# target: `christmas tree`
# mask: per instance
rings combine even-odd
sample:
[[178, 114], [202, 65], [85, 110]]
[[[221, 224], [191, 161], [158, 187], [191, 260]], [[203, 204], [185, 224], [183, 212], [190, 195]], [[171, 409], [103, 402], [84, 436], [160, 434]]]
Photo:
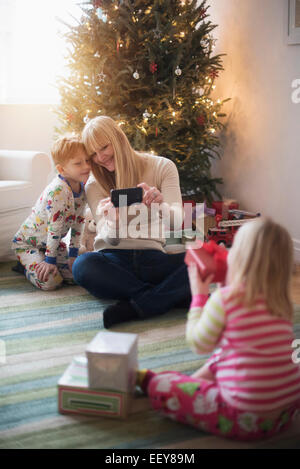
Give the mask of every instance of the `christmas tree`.
[[76, 25], [68, 25], [66, 39], [69, 45], [68, 67], [70, 72], [68, 78], [59, 78], [59, 89], [61, 96], [61, 104], [57, 112], [62, 123], [59, 132], [81, 131], [88, 120], [99, 115], [108, 115], [117, 121], [124, 131], [135, 149], [154, 153], [174, 160], [179, 172], [182, 194], [199, 200], [204, 199], [211, 200], [217, 192], [217, 185], [222, 180], [212, 178], [210, 171], [212, 158], [220, 157], [220, 142], [218, 134], [223, 127], [222, 118], [226, 115], [221, 112], [224, 101], [211, 99], [219, 73], [222, 69], [222, 54], [214, 55], [215, 41], [211, 32], [217, 27], [209, 21], [208, 8], [206, 0], [200, 4], [195, 0], [94, 0], [81, 3], [82, 15]]

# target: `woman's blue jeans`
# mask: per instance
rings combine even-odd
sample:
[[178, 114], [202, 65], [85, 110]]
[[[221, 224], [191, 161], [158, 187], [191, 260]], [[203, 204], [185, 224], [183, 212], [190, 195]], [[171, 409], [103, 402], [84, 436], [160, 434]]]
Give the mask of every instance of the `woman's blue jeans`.
[[124, 299], [129, 300], [141, 319], [163, 314], [183, 300], [191, 301], [191, 297], [187, 267], [184, 261], [185, 253], [173, 254], [167, 254], [157, 250], [140, 250], [106, 249], [96, 252], [90, 252], [83, 254], [77, 258], [73, 265], [73, 275], [76, 282], [94, 296], [101, 299]]

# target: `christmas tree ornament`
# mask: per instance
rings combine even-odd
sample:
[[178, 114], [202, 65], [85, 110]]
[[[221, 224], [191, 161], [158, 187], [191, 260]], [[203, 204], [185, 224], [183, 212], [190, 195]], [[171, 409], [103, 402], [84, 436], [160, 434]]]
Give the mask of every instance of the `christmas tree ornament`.
[[206, 13], [207, 9], [206, 8], [202, 8], [199, 13], [200, 15], [201, 20], [202, 20], [207, 16]]
[[138, 80], [140, 77], [140, 76], [137, 70], [133, 73], [133, 75], [134, 79]]
[[202, 38], [200, 42], [201, 47], [205, 50], [209, 47], [209, 41], [207, 37], [203, 38]]
[[206, 120], [204, 115], [201, 115], [197, 117], [197, 121], [200, 126], [203, 126], [205, 124]]
[[158, 39], [162, 36], [162, 31], [159, 29], [157, 28], [153, 30], [153, 33], [155, 38]]
[[152, 74], [155, 74], [153, 73], [157, 72], [158, 68], [158, 65], [155, 63], [153, 62], [151, 63], [149, 68]]
[[121, 47], [122, 48], [124, 45], [123, 41], [119, 41], [118, 39], [117, 44], [117, 49], [118, 53]]
[[105, 24], [107, 21], [107, 15], [103, 12], [102, 8], [97, 8], [96, 13], [99, 19], [103, 21]]
[[98, 8], [102, 6], [102, 0], [93, 0], [93, 4], [94, 8]]
[[199, 87], [197, 88], [193, 88], [194, 93], [200, 96], [203, 96], [205, 92], [205, 89], [203, 87]]
[[214, 79], [218, 77], [219, 76], [219, 72], [220, 71], [213, 69], [209, 72], [209, 77], [212, 79]]
[[106, 75], [102, 72], [97, 75], [98, 79], [100, 82], [104, 82], [106, 77]]
[[181, 76], [182, 75], [182, 71], [179, 67], [178, 64], [175, 70], [175, 74], [178, 76]]
[[143, 114], [144, 119], [147, 119], [151, 117], [151, 114], [148, 113], [147, 108]]
[[83, 121], [86, 125], [89, 121], [90, 119], [87, 114], [83, 119]]

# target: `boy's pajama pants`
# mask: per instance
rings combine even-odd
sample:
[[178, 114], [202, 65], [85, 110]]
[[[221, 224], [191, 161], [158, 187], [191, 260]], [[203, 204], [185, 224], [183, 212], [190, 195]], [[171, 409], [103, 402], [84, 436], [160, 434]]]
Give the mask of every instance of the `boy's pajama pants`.
[[74, 284], [73, 277], [68, 265], [68, 250], [66, 244], [60, 241], [56, 261], [56, 265], [58, 269], [58, 273], [54, 276], [50, 273], [47, 281], [42, 281], [38, 279], [35, 269], [39, 263], [45, 260], [45, 249], [31, 248], [32, 247], [17, 248], [15, 251], [18, 259], [25, 268], [26, 269], [25, 274], [27, 279], [35, 286], [40, 289], [48, 291], [57, 289], [61, 286], [63, 282], [71, 284]]
[[299, 413], [299, 403], [289, 406], [283, 411], [275, 412], [272, 418], [249, 412], [236, 409], [227, 404], [221, 396], [219, 389], [215, 382], [194, 378], [175, 372], [165, 372], [154, 375], [147, 386], [147, 392], [153, 408], [161, 412], [167, 417], [179, 422], [190, 425], [206, 432], [219, 436], [248, 441], [260, 439], [271, 436], [286, 428], [289, 424]]

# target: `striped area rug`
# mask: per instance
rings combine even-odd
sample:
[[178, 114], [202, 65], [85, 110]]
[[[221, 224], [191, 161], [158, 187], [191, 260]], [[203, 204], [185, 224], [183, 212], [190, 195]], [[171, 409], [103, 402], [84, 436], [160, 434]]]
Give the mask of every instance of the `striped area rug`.
[[[103, 326], [102, 315], [103, 309], [114, 301], [104, 300], [100, 302], [79, 287], [67, 286], [55, 292], [39, 292], [22, 276], [11, 271], [12, 263], [1, 263], [0, 271], [0, 361], [4, 362], [3, 353], [5, 348], [7, 363], [0, 363], [0, 448], [112, 448], [116, 449], [159, 448], [271, 448], [300, 446], [300, 425], [299, 421], [285, 434], [268, 441], [255, 444], [238, 443], [217, 438], [166, 419], [150, 409], [147, 398], [141, 397], [135, 399], [130, 416], [124, 421], [96, 417], [60, 415], [57, 410], [57, 382], [74, 355], [83, 354], [86, 346]], [[119, 332], [133, 332], [139, 334], [139, 365], [143, 368], [150, 368], [157, 371], [174, 370], [189, 374], [196, 370], [207, 357], [194, 355], [186, 345], [184, 337], [186, 310], [174, 309], [164, 316], [142, 322], [132, 322], [112, 329]], [[300, 307], [296, 307], [296, 334], [300, 339]]]

